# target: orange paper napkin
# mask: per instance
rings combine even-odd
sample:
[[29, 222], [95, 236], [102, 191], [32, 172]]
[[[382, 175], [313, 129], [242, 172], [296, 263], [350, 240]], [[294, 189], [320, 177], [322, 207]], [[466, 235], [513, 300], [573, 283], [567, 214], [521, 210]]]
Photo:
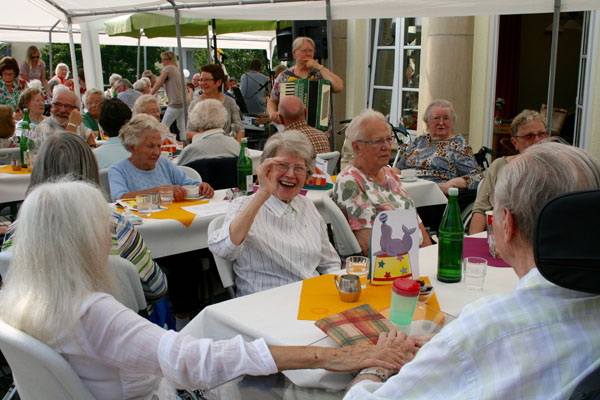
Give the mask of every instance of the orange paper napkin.
[[31, 172], [29, 168], [22, 168], [21, 170], [15, 171], [12, 170], [10, 165], [8, 165], [0, 167], [0, 173], [19, 174], [31, 174]]
[[193, 205], [205, 204], [209, 203], [209, 200], [200, 200], [198, 201], [193, 201], [173, 202], [173, 204], [169, 205], [167, 210], [152, 213], [151, 216], [144, 218], [157, 219], [172, 219], [176, 220], [180, 222], [189, 228], [191, 224], [196, 216], [196, 214], [186, 211], [181, 208]]
[[[303, 281], [297, 320], [315, 321], [340, 312], [366, 304], [370, 304], [375, 310], [380, 311], [389, 308], [391, 300], [391, 285], [377, 286], [372, 286], [369, 281], [366, 289], [362, 292], [359, 301], [353, 303], [341, 302], [332, 274], [328, 274], [312, 278]], [[440, 309], [435, 293], [434, 293], [427, 303], [429, 307], [438, 310]], [[429, 319], [431, 313], [427, 314], [423, 313], [423, 316], [415, 319]], [[420, 277], [428, 284], [430, 283], [428, 277]], [[389, 310], [386, 315], [389, 319]], [[420, 316], [416, 311], [415, 315]]]

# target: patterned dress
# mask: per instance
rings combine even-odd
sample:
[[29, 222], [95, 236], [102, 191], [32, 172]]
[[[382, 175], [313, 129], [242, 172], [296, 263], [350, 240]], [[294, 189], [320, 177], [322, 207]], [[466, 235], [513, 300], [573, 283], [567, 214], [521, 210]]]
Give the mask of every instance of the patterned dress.
[[483, 176], [482, 172], [475, 159], [471, 148], [460, 134], [448, 139], [442, 140], [433, 140], [430, 134], [426, 134], [417, 137], [413, 142], [405, 154], [400, 160], [398, 164], [398, 168], [403, 169], [416, 169], [418, 177], [440, 184], [458, 177], [464, 178], [467, 183], [469, 189], [475, 189]]
[[19, 78], [15, 78], [13, 82], [12, 88], [12, 92], [9, 91], [4, 81], [0, 79], [0, 104], [4, 105], [8, 105], [12, 107], [15, 112], [17, 108], [18, 99], [21, 93], [26, 87], [26, 82]]
[[338, 176], [335, 183], [333, 199], [343, 212], [348, 220], [350, 226], [353, 231], [365, 229], [371, 229], [375, 218], [379, 213], [385, 210], [406, 209], [415, 208], [414, 202], [403, 188], [398, 177], [389, 166], [384, 167], [386, 181], [381, 185], [352, 165], [348, 165]]

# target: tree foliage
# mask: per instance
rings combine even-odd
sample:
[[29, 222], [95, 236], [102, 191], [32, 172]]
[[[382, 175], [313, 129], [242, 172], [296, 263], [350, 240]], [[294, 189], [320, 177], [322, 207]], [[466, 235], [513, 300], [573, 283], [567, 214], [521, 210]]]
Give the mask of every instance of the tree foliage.
[[[103, 82], [108, 83], [108, 78], [112, 73], [116, 73], [129, 80], [134, 83], [136, 79], [136, 65], [137, 47], [131, 46], [100, 45], [100, 50], [102, 62]], [[53, 54], [53, 67], [62, 62], [71, 67], [71, 58], [68, 44], [53, 44], [52, 50]], [[148, 68], [155, 74], [160, 74], [161, 67], [156, 67], [156, 62], [160, 61], [160, 53], [167, 50], [163, 47], [147, 47], [147, 62]], [[83, 67], [81, 52], [81, 45], [75, 44], [76, 61], [79, 68]], [[49, 66], [49, 44], [40, 49], [41, 56], [45, 63]], [[140, 53], [140, 75], [143, 71], [143, 48]], [[54, 71], [49, 71], [50, 76], [54, 75]]]
[[[268, 72], [266, 64], [265, 51], [256, 49], [222, 49], [222, 62], [225, 66], [229, 76], [240, 79], [243, 74], [247, 72], [251, 61], [255, 58], [261, 59], [262, 67], [262, 73], [268, 76]], [[208, 59], [206, 49], [196, 49], [191, 56], [194, 58], [194, 66], [199, 72], [203, 65], [208, 64]]]

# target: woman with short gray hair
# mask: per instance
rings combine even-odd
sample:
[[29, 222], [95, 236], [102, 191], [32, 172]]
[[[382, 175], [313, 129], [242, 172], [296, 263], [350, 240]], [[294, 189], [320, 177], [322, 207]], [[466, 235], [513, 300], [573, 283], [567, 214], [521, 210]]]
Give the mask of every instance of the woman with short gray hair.
[[129, 158], [114, 163], [109, 170], [109, 178], [113, 200], [135, 197], [139, 194], [158, 192], [158, 186], [165, 185], [173, 186], [174, 197], [175, 201], [181, 201], [185, 196], [184, 185], [199, 185], [200, 196], [213, 197], [213, 189], [206, 183], [202, 183], [189, 178], [185, 173], [165, 157], [161, 157], [161, 145], [162, 141], [159, 122], [151, 116], [146, 114], [137, 114], [132, 117], [130, 121], [121, 128], [119, 136], [123, 145], [131, 154]]
[[424, 120], [427, 130], [426, 134], [418, 136], [412, 143], [398, 163], [398, 169], [416, 169], [418, 177], [437, 183], [446, 196], [450, 187], [475, 190], [483, 176], [482, 172], [474, 156], [471, 148], [461, 134], [455, 134], [453, 130], [457, 117], [452, 105], [448, 100], [436, 99], [428, 106], [424, 114]]
[[[494, 190], [499, 172], [514, 159], [517, 155], [499, 157], [493, 161], [486, 173], [486, 175], [479, 185], [475, 202], [473, 207], [471, 223], [469, 229], [469, 233], [473, 234], [481, 232], [486, 229], [486, 220], [485, 213], [493, 209]], [[547, 132], [545, 122], [543, 118], [537, 111], [531, 110], [524, 110], [514, 118], [511, 127], [511, 142], [519, 154], [531, 146], [544, 141], [547, 136]]]
[[220, 101], [213, 99], [207, 99], [201, 101], [196, 104], [190, 113], [189, 118], [190, 123], [196, 127], [196, 131], [187, 131], [187, 139], [192, 143], [185, 147], [178, 159], [178, 165], [186, 165], [196, 160], [210, 158], [238, 157], [241, 145], [235, 139], [225, 134], [224, 128], [229, 118], [228, 112]]
[[236, 198], [230, 205], [222, 228], [210, 235], [208, 243], [210, 249], [214, 254], [233, 261], [238, 297], [339, 270], [341, 265], [340, 258], [329, 241], [325, 224], [311, 200], [299, 194], [305, 182], [314, 168], [315, 155], [312, 145], [302, 132], [291, 130], [273, 135], [267, 141], [261, 165], [257, 169], [260, 186], [255, 195]]
[[102, 135], [99, 135], [100, 127], [98, 122], [99, 120], [102, 103], [104, 102], [105, 98], [104, 92], [95, 88], [87, 90], [83, 97], [83, 102], [87, 112], [82, 115], [83, 119], [82, 123], [93, 131], [95, 132], [95, 136], [98, 136], [98, 139], [103, 139]]

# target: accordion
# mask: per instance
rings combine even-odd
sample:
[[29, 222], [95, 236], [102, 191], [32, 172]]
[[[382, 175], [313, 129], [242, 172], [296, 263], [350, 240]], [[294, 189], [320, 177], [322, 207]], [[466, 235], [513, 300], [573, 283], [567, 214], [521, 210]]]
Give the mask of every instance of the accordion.
[[325, 131], [329, 130], [330, 108], [331, 85], [330, 81], [321, 79], [320, 80], [305, 78], [281, 83], [280, 88], [280, 98], [291, 95], [299, 98], [303, 103], [307, 111], [307, 124], [317, 129]]

